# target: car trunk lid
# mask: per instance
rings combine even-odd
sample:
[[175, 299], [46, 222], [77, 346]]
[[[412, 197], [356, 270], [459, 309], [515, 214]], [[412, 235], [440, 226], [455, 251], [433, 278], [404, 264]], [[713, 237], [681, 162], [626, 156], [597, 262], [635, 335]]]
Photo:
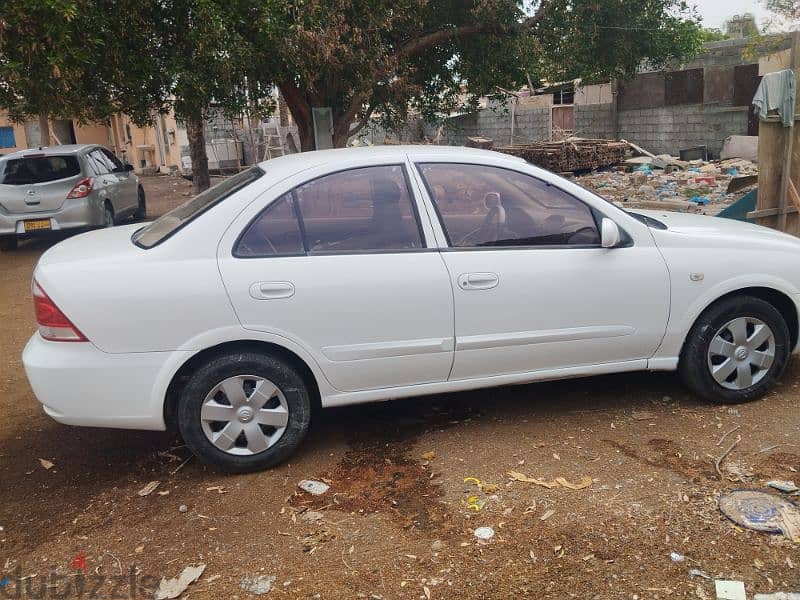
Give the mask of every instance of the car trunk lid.
[[73, 155], [57, 155], [29, 154], [18, 157], [10, 157], [0, 162], [0, 206], [11, 214], [24, 214], [53, 211], [60, 209], [74, 185], [84, 177], [77, 156]]

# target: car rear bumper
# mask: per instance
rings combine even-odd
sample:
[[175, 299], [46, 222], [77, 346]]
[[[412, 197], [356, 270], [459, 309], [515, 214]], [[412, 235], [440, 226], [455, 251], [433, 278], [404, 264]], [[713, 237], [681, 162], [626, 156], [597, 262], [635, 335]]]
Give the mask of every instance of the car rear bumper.
[[[26, 213], [12, 213], [0, 208], [0, 235], [7, 235], [30, 236], [48, 232], [102, 225], [103, 221], [103, 212], [88, 198], [66, 200], [59, 210], [51, 211], [46, 211]], [[26, 232], [24, 222], [34, 220], [48, 220], [50, 228]]]
[[88, 342], [49, 342], [36, 333], [28, 342], [22, 356], [25, 370], [33, 391], [47, 414], [58, 422], [70, 425], [153, 430], [165, 430], [163, 403], [169, 379], [166, 366], [180, 361], [184, 352], [158, 352], [115, 354], [105, 353]]

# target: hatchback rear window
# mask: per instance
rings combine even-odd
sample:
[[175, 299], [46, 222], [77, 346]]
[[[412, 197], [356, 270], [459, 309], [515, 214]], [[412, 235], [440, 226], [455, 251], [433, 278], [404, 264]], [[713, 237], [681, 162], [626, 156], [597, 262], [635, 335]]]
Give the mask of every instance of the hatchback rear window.
[[257, 167], [252, 167], [215, 185], [163, 215], [145, 227], [135, 232], [132, 239], [135, 244], [146, 249], [151, 248], [169, 237], [210, 208], [248, 185], [264, 175], [264, 171]]
[[17, 158], [10, 158], [0, 162], [0, 184], [7, 185], [26, 185], [50, 182], [77, 176], [81, 173], [80, 163], [75, 155], [54, 155], [52, 156], [36, 156]]

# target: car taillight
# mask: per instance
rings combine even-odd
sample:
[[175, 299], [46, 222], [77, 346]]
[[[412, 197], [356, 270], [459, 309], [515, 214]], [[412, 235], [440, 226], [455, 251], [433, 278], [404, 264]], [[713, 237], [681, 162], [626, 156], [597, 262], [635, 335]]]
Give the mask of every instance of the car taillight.
[[93, 178], [87, 177], [77, 182], [66, 197], [67, 199], [83, 198], [89, 195], [93, 190]]
[[47, 295], [34, 279], [32, 289], [35, 312], [40, 334], [44, 339], [53, 341], [84, 342], [88, 340], [63, 313]]

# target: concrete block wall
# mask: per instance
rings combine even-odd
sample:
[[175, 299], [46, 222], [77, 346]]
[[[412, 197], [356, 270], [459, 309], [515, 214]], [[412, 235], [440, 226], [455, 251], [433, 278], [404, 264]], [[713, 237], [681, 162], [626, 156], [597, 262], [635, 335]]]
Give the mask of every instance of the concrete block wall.
[[614, 139], [613, 122], [613, 104], [607, 103], [603, 104], [581, 105], [576, 104], [574, 109], [575, 113], [575, 133], [576, 137], [603, 139]]
[[733, 134], [747, 134], [748, 108], [734, 107], [721, 107], [698, 104], [677, 106], [623, 111], [619, 112], [619, 137], [635, 143], [653, 153], [678, 155], [679, 150], [699, 145], [707, 145], [712, 156], [718, 156], [721, 149], [724, 138]]
[[[481, 136], [493, 139], [496, 145], [507, 145], [511, 143], [511, 111], [484, 109], [474, 113], [460, 116], [449, 119], [444, 134], [443, 143], [453, 145], [463, 145], [468, 137]], [[549, 138], [550, 108], [521, 108], [516, 111], [515, 120], [514, 143], [521, 143], [544, 140]]]

